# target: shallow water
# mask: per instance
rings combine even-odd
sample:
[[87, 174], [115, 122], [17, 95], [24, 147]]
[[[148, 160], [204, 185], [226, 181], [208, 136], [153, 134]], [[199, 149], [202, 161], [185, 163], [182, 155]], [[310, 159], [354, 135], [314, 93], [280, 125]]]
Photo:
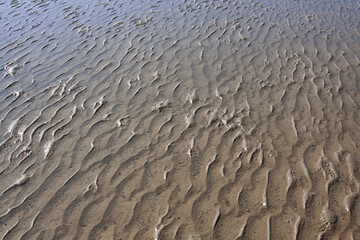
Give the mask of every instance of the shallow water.
[[360, 2], [355, 0], [326, 2], [301, 0], [237, 1], [232, 0], [142, 1], [68, 1], [2, 1], [0, 7], [0, 239], [360, 239], [360, 110]]

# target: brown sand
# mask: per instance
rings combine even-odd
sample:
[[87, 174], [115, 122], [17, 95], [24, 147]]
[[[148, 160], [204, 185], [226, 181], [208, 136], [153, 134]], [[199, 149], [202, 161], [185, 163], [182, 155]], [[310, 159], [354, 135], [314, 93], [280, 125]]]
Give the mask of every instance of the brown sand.
[[94, 1], [0, 1], [0, 125], [0, 239], [278, 239], [360, 239], [360, 94], [360, 4], [358, 0], [324, 1], [291, 0], [245, 1], [192, 0], [182, 1], [118, 1], [114, 0]]

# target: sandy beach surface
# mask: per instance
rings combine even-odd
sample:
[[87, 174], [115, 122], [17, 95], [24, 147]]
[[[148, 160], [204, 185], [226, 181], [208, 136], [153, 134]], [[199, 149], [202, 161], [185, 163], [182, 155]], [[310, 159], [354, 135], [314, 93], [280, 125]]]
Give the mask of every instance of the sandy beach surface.
[[299, 0], [179, 0], [100, 0], [0, 1], [0, 239], [77, 239], [154, 240], [183, 239], [187, 240], [274, 239], [360, 239], [360, 0], [319, 1]]

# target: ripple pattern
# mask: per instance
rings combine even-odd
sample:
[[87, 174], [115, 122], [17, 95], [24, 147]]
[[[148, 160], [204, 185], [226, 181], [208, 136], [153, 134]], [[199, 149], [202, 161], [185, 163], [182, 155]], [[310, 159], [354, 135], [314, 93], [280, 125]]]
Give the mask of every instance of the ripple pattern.
[[322, 239], [360, 239], [360, 80], [360, 2], [355, 0], [325, 1], [255, 0], [129, 1], [115, 0], [93, 1], [46, 0], [0, 1], [0, 239]]

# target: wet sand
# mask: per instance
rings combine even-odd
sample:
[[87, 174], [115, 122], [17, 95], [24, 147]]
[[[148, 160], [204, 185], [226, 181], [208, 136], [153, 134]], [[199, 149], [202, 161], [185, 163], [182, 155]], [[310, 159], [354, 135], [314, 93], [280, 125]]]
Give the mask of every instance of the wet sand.
[[329, 1], [284, 0], [252, 1], [215, 0], [161, 1], [68, 1], [2, 1], [0, 8], [0, 239], [291, 239], [360, 239], [360, 94], [360, 2], [355, 0]]

